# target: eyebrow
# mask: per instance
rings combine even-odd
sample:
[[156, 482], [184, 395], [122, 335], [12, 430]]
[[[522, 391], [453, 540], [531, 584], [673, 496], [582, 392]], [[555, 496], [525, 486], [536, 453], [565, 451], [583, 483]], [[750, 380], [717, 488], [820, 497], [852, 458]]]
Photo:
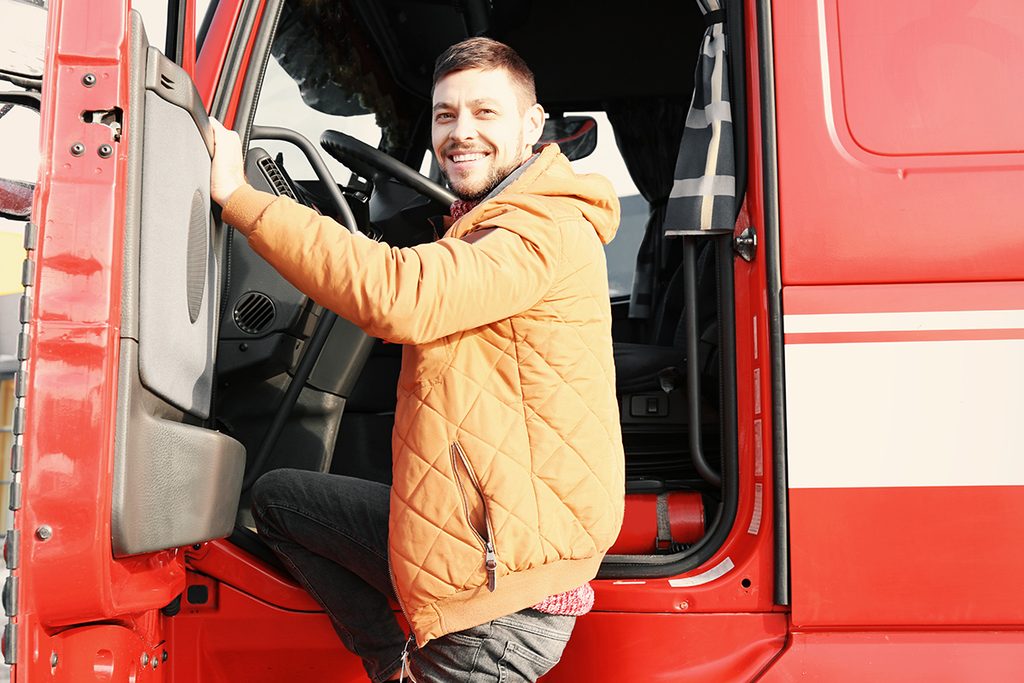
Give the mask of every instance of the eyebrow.
[[[499, 102], [491, 98], [479, 98], [468, 103], [472, 106], [490, 105], [494, 106], [498, 106]], [[454, 108], [454, 105], [446, 102], [439, 102], [432, 107], [432, 111], [436, 111], [442, 109], [449, 109]]]

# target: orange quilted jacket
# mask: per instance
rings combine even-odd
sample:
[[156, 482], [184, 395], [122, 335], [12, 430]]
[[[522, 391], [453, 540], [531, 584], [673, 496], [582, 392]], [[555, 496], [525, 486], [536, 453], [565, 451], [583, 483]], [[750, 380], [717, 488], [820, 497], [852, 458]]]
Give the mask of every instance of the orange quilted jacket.
[[603, 244], [611, 240], [619, 223], [619, 202], [607, 179], [577, 174], [554, 145], [547, 147], [511, 184], [467, 213], [439, 241], [400, 250], [350, 233], [333, 221], [295, 203], [244, 187], [233, 193], [222, 215], [248, 237], [250, 244], [298, 288], [377, 338], [405, 344], [394, 427], [389, 557], [397, 596], [419, 644], [522, 609], [592, 579], [621, 526], [624, 496], [624, 464], [614, 383], [610, 309]]

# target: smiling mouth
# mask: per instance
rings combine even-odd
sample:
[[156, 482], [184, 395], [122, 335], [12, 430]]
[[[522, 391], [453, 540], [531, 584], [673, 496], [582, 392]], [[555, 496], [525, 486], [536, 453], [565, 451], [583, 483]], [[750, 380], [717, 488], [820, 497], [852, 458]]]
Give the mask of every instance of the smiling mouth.
[[476, 161], [486, 157], [488, 153], [482, 152], [463, 152], [449, 155], [449, 159], [454, 163], [458, 164]]

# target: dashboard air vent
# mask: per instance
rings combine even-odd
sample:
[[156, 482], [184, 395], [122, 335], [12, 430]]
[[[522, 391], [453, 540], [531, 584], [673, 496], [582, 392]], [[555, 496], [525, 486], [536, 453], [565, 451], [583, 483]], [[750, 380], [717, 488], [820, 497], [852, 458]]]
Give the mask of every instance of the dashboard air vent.
[[256, 335], [264, 331], [273, 323], [276, 313], [274, 304], [270, 297], [261, 292], [248, 292], [239, 299], [233, 308], [233, 319], [237, 327], [242, 331], [249, 334]]
[[270, 157], [263, 157], [258, 162], [259, 166], [267, 180], [271, 185], [279, 196], [286, 196], [296, 201], [296, 195], [276, 162]]

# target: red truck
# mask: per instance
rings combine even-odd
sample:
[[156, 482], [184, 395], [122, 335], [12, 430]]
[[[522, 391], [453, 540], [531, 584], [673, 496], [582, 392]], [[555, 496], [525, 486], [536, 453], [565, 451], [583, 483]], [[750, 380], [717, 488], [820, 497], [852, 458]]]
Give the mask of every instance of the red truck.
[[[445, 46], [471, 35], [489, 35], [513, 45], [533, 68], [556, 141], [599, 169], [594, 132], [627, 175], [619, 250], [607, 253], [613, 275], [626, 262], [626, 285], [612, 283], [613, 326], [627, 476], [627, 524], [593, 584], [597, 600], [547, 681], [1016, 681], [1024, 670], [1024, 553], [1016, 545], [1024, 533], [1024, 229], [1017, 204], [1024, 182], [1024, 5], [1010, 0], [968, 2], [828, 0], [649, 1], [640, 3], [214, 0], [199, 14], [194, 0], [169, 0], [143, 17], [125, 0], [51, 0], [43, 76], [0, 71], [2, 102], [40, 109], [41, 165], [26, 228], [12, 464], [14, 525], [6, 536], [3, 653], [17, 681], [358, 681], [364, 675], [357, 659], [343, 650], [319, 607], [288, 575], [251, 529], [247, 489], [268, 468], [296, 467], [387, 481], [399, 348], [380, 343], [289, 287], [211, 212], [208, 182], [211, 115], [243, 134], [250, 180], [400, 247], [432, 239], [447, 196], [427, 151], [431, 62]], [[713, 179], [728, 176], [728, 225], [672, 230], [682, 143], [710, 130], [712, 145], [723, 139], [693, 96], [701, 53], [716, 59], [708, 78], [729, 92], [727, 121], [734, 147]], [[318, 125], [325, 155], [296, 127]]]

